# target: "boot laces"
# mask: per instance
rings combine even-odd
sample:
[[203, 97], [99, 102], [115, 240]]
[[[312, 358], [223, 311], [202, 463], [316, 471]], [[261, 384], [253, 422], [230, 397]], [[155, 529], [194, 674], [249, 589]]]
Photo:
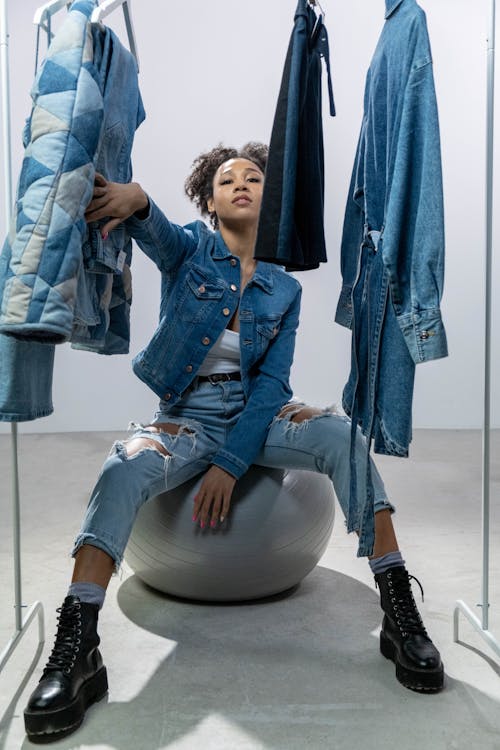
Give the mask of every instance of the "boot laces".
[[44, 675], [48, 672], [55, 670], [61, 671], [66, 674], [70, 673], [76, 661], [80, 648], [82, 628], [80, 604], [78, 602], [71, 604], [65, 604], [56, 610], [59, 614], [58, 618], [58, 628], [53, 649], [43, 673]]
[[427, 636], [427, 633], [413, 596], [411, 585], [411, 580], [415, 580], [419, 586], [422, 596], [422, 601], [424, 601], [424, 595], [423, 588], [419, 580], [415, 576], [408, 574], [406, 570], [400, 574], [395, 574], [389, 570], [388, 574], [390, 602], [394, 613], [395, 620], [403, 636], [411, 634], [419, 634]]

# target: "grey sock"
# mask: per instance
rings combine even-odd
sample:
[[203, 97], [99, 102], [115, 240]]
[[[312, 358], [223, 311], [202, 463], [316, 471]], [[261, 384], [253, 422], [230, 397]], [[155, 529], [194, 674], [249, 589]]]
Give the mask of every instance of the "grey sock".
[[106, 593], [104, 588], [97, 584], [89, 582], [76, 582], [70, 584], [68, 591], [68, 595], [73, 595], [78, 597], [81, 602], [95, 604], [101, 609], [103, 605]]
[[393, 567], [404, 566], [405, 562], [403, 559], [400, 551], [394, 551], [373, 559], [369, 560], [370, 567], [374, 575], [383, 573]]

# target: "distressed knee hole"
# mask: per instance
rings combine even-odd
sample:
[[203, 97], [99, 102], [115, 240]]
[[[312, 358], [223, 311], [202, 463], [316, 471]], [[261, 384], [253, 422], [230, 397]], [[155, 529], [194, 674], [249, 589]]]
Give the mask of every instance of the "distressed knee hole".
[[291, 417], [291, 421], [298, 423], [311, 419], [324, 413], [323, 410], [315, 408], [309, 407], [305, 407]]
[[176, 435], [181, 432], [192, 433], [192, 430], [185, 426], [174, 423], [156, 423], [151, 425], [147, 425], [144, 429], [147, 431], [157, 433], [167, 433], [172, 435]]
[[128, 457], [135, 455], [143, 450], [155, 450], [165, 456], [171, 455], [166, 449], [166, 448], [155, 440], [141, 437], [131, 439], [123, 444]]
[[320, 415], [324, 414], [324, 410], [312, 407], [303, 406], [303, 405], [298, 406], [293, 404], [291, 404], [284, 407], [279, 414], [277, 418], [283, 418], [290, 416], [290, 422], [300, 423], [308, 420]]

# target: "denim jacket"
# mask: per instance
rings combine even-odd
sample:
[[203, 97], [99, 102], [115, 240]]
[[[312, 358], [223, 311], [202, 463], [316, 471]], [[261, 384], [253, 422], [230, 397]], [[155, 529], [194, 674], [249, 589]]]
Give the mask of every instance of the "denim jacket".
[[131, 244], [122, 227], [118, 227], [104, 244], [97, 231], [89, 232], [83, 215], [92, 195], [96, 165], [110, 179], [126, 182], [130, 180], [130, 152], [135, 129], [145, 116], [138, 90], [135, 61], [110, 30], [92, 29], [90, 18], [97, 0], [75, 0], [53, 41], [32, 87], [33, 107], [23, 133], [25, 151], [10, 230], [0, 257], [0, 332], [13, 335], [25, 341], [60, 343], [73, 338], [85, 344], [89, 338], [95, 346], [82, 347], [109, 353], [128, 352], [128, 310], [130, 299], [129, 271]]
[[341, 255], [343, 285], [335, 321], [350, 328], [352, 323], [352, 290], [357, 278], [360, 250], [369, 232], [377, 232], [383, 263], [388, 275], [391, 303], [414, 364], [447, 356], [447, 343], [440, 310], [444, 271], [444, 220], [439, 126], [430, 47], [424, 11], [412, 0], [386, 0], [386, 21], [367, 75], [364, 102], [364, 114], [346, 210]]
[[125, 222], [127, 230], [146, 254], [155, 262], [162, 274], [162, 287], [159, 324], [148, 346], [133, 359], [133, 371], [162, 399], [161, 410], [166, 411], [177, 402], [193, 380], [207, 353], [239, 307], [241, 374], [246, 405], [237, 424], [224, 444], [211, 461], [237, 478], [246, 472], [264, 442], [270, 422], [292, 395], [289, 379], [299, 318], [301, 285], [278, 266], [258, 261], [254, 275], [240, 296], [240, 260], [231, 254], [219, 233], [210, 231], [201, 220], [183, 227], [170, 223], [151, 199], [149, 216], [144, 221], [133, 217]]
[[[102, 239], [100, 228], [106, 221], [102, 220], [88, 225], [82, 248], [82, 263], [78, 277], [78, 287], [71, 340], [73, 348], [108, 354], [128, 353], [130, 337], [130, 309], [132, 297], [131, 270], [132, 242], [122, 223], [112, 230], [106, 240]], [[138, 85], [137, 66], [135, 59], [108, 27], [92, 26], [94, 62], [103, 96], [104, 117], [96, 159], [96, 170], [111, 181], [127, 184], [132, 178], [131, 154], [135, 131], [146, 117]]]
[[76, 0], [72, 5], [36, 77], [32, 90], [33, 107], [23, 133], [25, 151], [9, 233], [0, 256], [0, 332], [43, 343], [62, 343], [70, 338], [72, 328], [82, 241], [86, 228], [84, 213], [92, 195], [94, 167], [93, 158], [97, 150], [103, 117], [102, 96], [96, 80], [89, 20], [96, 0]]

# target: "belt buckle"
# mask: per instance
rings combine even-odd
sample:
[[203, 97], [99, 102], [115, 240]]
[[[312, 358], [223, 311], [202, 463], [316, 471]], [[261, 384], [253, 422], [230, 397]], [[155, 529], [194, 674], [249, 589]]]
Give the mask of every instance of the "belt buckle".
[[217, 383], [222, 381], [226, 382], [230, 380], [230, 377], [228, 373], [214, 373], [216, 374], [209, 375], [207, 376], [210, 383], [213, 385], [217, 384]]

